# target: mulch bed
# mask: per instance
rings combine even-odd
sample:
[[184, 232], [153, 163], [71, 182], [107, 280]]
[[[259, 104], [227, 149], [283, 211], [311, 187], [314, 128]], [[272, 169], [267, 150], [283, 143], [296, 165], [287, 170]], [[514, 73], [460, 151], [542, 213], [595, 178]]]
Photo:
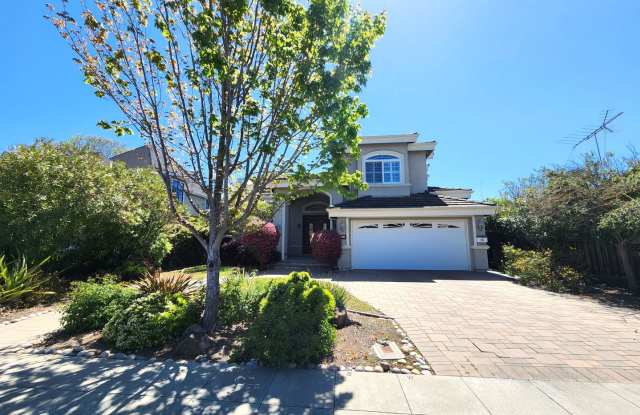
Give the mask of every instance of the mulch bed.
[[[374, 353], [372, 348], [375, 343], [381, 341], [395, 341], [400, 347], [404, 337], [392, 320], [361, 315], [354, 313], [349, 313], [350, 324], [338, 330], [333, 354], [325, 359], [322, 363], [352, 368], [369, 366], [373, 367], [378, 366], [381, 362]], [[55, 350], [73, 349], [77, 347], [100, 354], [101, 352], [111, 350], [109, 346], [103, 342], [100, 331], [75, 335], [71, 335], [61, 332], [53, 334], [39, 343], [35, 347], [46, 347]], [[246, 331], [246, 327], [238, 326], [218, 330], [213, 338], [215, 346], [208, 351], [208, 360], [219, 362], [229, 362], [232, 358], [233, 352], [239, 349]], [[147, 350], [136, 353], [136, 355], [149, 358], [170, 359], [178, 360], [186, 357], [176, 354], [176, 343], [173, 342], [158, 350]], [[389, 362], [396, 367], [407, 367], [411, 369], [413, 364], [418, 363], [415, 356], [406, 353], [406, 363]]]

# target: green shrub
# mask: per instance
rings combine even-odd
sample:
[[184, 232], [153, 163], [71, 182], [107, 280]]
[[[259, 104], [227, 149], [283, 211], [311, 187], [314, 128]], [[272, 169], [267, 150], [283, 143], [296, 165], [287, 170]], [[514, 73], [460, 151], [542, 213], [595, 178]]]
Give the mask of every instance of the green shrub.
[[350, 295], [345, 288], [334, 283], [326, 281], [318, 281], [319, 285], [324, 288], [330, 291], [333, 296], [335, 300], [336, 306], [340, 308], [345, 308]]
[[72, 333], [83, 332], [101, 329], [112, 317], [118, 311], [128, 306], [139, 295], [136, 290], [117, 283], [115, 277], [107, 276], [98, 281], [92, 280], [85, 282], [74, 282], [69, 296], [71, 301], [63, 308], [62, 323], [64, 330]]
[[245, 350], [248, 355], [258, 359], [265, 364], [273, 366], [281, 366], [289, 362], [298, 364], [315, 363], [331, 353], [335, 341], [336, 331], [330, 321], [334, 316], [335, 301], [331, 293], [322, 287], [305, 272], [292, 272], [286, 281], [277, 282], [272, 284], [265, 298], [261, 300], [257, 317], [248, 332]]
[[11, 263], [7, 263], [4, 256], [0, 256], [0, 305], [10, 304], [26, 299], [31, 296], [53, 294], [53, 293], [42, 290], [43, 285], [47, 283], [49, 279], [45, 277], [42, 271], [42, 265], [48, 261], [48, 258], [38, 264], [31, 266], [28, 265], [24, 257]]
[[241, 323], [246, 323], [255, 320], [259, 309], [260, 302], [266, 295], [273, 281], [271, 279], [249, 278], [245, 272], [237, 270], [233, 270], [229, 276], [227, 276], [221, 287], [219, 301], [218, 316], [221, 323], [225, 325], [231, 325]]
[[[165, 228], [171, 217], [163, 182], [153, 169], [129, 169], [122, 163], [107, 163], [90, 149], [69, 144], [40, 140], [32, 145], [22, 145], [0, 154], [0, 250], [11, 260], [23, 255], [29, 258], [52, 258], [46, 265], [47, 270], [64, 271], [66, 275], [88, 275], [98, 272], [114, 272], [125, 262], [157, 266], [171, 247]], [[126, 274], [118, 269], [118, 275]]]
[[552, 252], [549, 250], [538, 251], [528, 250], [524, 250], [508, 245], [503, 246], [504, 264], [504, 270], [507, 274], [519, 277], [519, 282], [524, 285], [541, 287], [553, 291], [579, 291], [584, 288], [585, 282], [584, 276], [572, 268], [565, 265], [559, 266], [555, 266], [553, 262]]
[[118, 350], [129, 352], [159, 347], [166, 343], [170, 338], [178, 336], [189, 326], [196, 323], [199, 319], [202, 308], [201, 300], [187, 297], [181, 294], [168, 295], [160, 293], [153, 293], [137, 299], [128, 307], [119, 309], [105, 326], [102, 333], [104, 340]]

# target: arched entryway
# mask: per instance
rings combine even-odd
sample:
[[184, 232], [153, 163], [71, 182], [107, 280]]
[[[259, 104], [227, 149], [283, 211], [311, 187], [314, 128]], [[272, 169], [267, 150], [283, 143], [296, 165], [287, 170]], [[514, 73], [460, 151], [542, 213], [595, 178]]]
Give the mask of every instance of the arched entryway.
[[330, 221], [326, 210], [330, 205], [330, 197], [323, 193], [316, 193], [311, 195], [300, 198], [290, 203], [289, 208], [288, 250], [289, 256], [293, 256], [306, 255], [311, 253], [310, 242], [313, 233], [330, 228]]

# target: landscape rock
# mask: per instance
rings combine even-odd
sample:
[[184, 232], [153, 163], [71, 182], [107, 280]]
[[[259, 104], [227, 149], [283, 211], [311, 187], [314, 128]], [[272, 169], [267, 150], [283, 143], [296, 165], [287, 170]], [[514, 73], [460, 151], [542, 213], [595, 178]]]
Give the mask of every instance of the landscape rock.
[[111, 359], [124, 360], [128, 359], [128, 356], [124, 353], [119, 352], [112, 355]]
[[413, 349], [413, 347], [405, 344], [401, 346], [401, 350], [406, 353], [412, 351]]
[[128, 354], [128, 359], [131, 360], [136, 360], [136, 355], [134, 354], [130, 354], [129, 356]]
[[95, 352], [90, 350], [80, 350], [77, 354], [78, 357], [93, 357], [95, 354]]
[[342, 365], [342, 366], [339, 367], [339, 370], [342, 371], [347, 371], [348, 369], [347, 367]]
[[411, 371], [409, 369], [403, 368], [402, 370], [401, 368], [401, 373], [406, 374], [411, 374]]
[[99, 357], [104, 358], [111, 358], [112, 356], [112, 352], [108, 350], [101, 352], [99, 356]]
[[373, 372], [374, 370], [375, 369], [371, 366], [365, 366], [364, 369], [364, 371], [369, 372]]
[[206, 334], [206, 330], [201, 326], [198, 324], [194, 324], [190, 326], [183, 332], [183, 337], [189, 336], [191, 334]]
[[344, 308], [340, 308], [336, 307], [334, 314], [333, 323], [338, 329], [342, 328], [346, 326], [350, 323], [349, 317], [346, 309]]
[[375, 365], [374, 371], [379, 373], [383, 373], [385, 371], [382, 366], [378, 365], [376, 367]]
[[432, 373], [428, 370], [422, 370], [421, 373], [423, 375], [431, 375]]
[[402, 373], [402, 369], [397, 367], [393, 367], [392, 369], [391, 367], [391, 372], [394, 373]]
[[405, 359], [398, 359], [396, 362], [396, 363], [405, 364], [407, 363], [407, 360]]
[[420, 375], [422, 373], [418, 370], [416, 369], [414, 369], [412, 370], [411, 371], [412, 374]]
[[362, 366], [357, 366], [356, 365], [355, 370], [360, 372], [363, 371], [364, 371], [364, 367]]
[[208, 360], [208, 359], [207, 355], [201, 354], [202, 355], [198, 355], [195, 359], [196, 362], [203, 362]]
[[180, 357], [192, 358], [207, 353], [209, 349], [213, 347], [214, 343], [213, 341], [201, 327], [197, 325], [191, 325], [185, 332], [185, 334], [176, 346], [176, 352]]
[[424, 364], [423, 364], [419, 366], [421, 370], [422, 369], [424, 370], [428, 370], [431, 368], [428, 365]]
[[379, 366], [384, 370], [382, 371], [388, 372], [391, 368], [391, 367], [390, 363], [386, 362], [380, 362]]

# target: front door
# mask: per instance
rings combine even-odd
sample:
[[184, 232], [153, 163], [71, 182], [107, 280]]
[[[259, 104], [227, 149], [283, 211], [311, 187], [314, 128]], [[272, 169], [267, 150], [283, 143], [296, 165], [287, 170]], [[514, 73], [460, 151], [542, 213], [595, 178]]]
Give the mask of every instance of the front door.
[[327, 215], [304, 215], [303, 218], [302, 230], [303, 232], [303, 253], [307, 254], [311, 253], [311, 239], [314, 233], [323, 230], [329, 229], [329, 219]]

